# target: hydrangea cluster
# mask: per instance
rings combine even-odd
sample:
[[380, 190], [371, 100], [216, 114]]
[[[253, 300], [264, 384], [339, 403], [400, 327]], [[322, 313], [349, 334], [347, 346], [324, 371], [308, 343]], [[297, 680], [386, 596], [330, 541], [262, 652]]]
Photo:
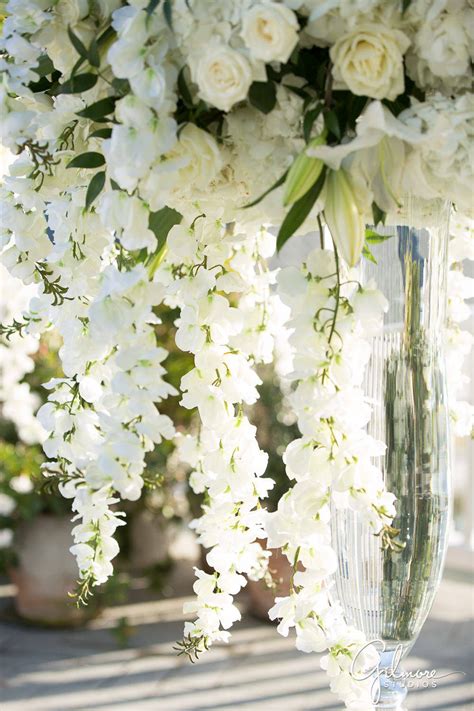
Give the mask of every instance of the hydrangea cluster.
[[288, 401], [296, 416], [301, 436], [289, 444], [283, 456], [288, 477], [294, 483], [280, 501], [276, 512], [267, 515], [266, 526], [269, 547], [283, 550], [294, 570], [290, 594], [278, 599], [270, 612], [271, 619], [280, 618], [279, 631], [286, 636], [291, 628], [295, 628], [297, 648], [304, 652], [320, 652], [328, 648], [330, 663], [324, 657], [333, 690], [344, 699], [349, 708], [371, 707], [371, 686], [354, 681], [355, 674], [350, 660], [372, 669], [374, 651], [369, 647], [361, 652], [366, 642], [358, 631], [346, 626], [338, 603], [331, 599], [330, 578], [337, 566], [337, 556], [331, 545], [331, 506], [349, 508], [360, 513], [386, 546], [396, 547], [395, 530], [389, 525], [395, 514], [394, 496], [385, 490], [382, 472], [373, 462], [385, 452], [385, 443], [374, 440], [365, 430], [372, 413], [361, 386], [370, 351], [370, 338], [380, 326], [387, 302], [372, 283], [362, 287], [351, 273], [339, 268], [337, 252], [319, 249], [312, 251], [301, 266], [283, 269], [278, 276], [279, 295], [290, 310], [289, 339], [293, 352], [293, 370], [286, 376], [292, 386]]
[[[37, 289], [21, 319], [3, 324], [1, 333], [33, 336], [54, 327], [63, 341], [60, 353], [64, 376], [49, 384], [50, 395], [38, 418], [50, 434], [44, 443], [51, 471], [76, 511], [75, 546], [85, 592], [108, 577], [117, 548], [112, 535], [123, 522], [117, 500], [138, 498], [144, 481], [145, 454], [164, 438], [174, 437], [173, 423], [156, 408], [173, 390], [165, 380], [165, 351], [157, 340], [156, 306], [178, 308], [176, 345], [194, 355], [195, 367], [181, 381], [182, 406], [198, 409], [203, 428], [197, 438], [181, 438], [180, 449], [193, 468], [192, 485], [206, 495], [203, 516], [195, 525], [216, 574], [198, 573], [196, 621], [187, 627], [188, 644], [198, 650], [220, 638], [238, 614], [232, 600], [247, 575], [264, 575], [265, 556], [257, 539], [266, 533], [259, 499], [266, 494], [265, 462], [243, 408], [258, 397], [255, 364], [270, 361], [284, 311], [270, 291], [275, 276], [264, 266], [276, 243], [266, 228], [278, 225], [277, 250], [291, 237], [327, 224], [341, 260], [354, 267], [364, 249], [366, 221], [377, 225], [408, 191], [423, 198], [450, 197], [460, 211], [471, 209], [467, 187], [472, 180], [469, 140], [473, 130], [474, 108], [468, 89], [473, 9], [465, 2], [410, 0], [299, 1], [119, 0], [7, 0], [0, 44], [2, 142], [16, 157], [1, 188], [0, 259], [12, 276]], [[313, 459], [336, 502], [362, 510], [386, 534], [394, 501], [382, 488], [377, 468], [347, 463], [339, 435], [348, 434], [348, 459], [379, 453], [379, 444], [364, 439], [363, 429], [370, 412], [360, 390], [360, 376], [343, 355], [355, 351], [359, 365], [368, 357], [367, 336], [383, 303], [375, 290], [342, 285], [325, 271], [333, 257], [321, 253], [322, 282], [315, 264], [286, 287], [308, 332], [294, 331], [296, 387], [292, 405], [301, 423], [303, 440], [286, 453], [290, 474], [297, 460]], [[314, 482], [295, 470], [297, 481], [282, 509]], [[305, 298], [326, 303], [316, 320]], [[329, 543], [321, 532], [321, 561], [331, 559]], [[322, 533], [328, 502], [317, 500]], [[345, 407], [358, 414], [357, 423], [344, 414]], [[304, 545], [300, 551], [308, 563], [313, 555]], [[321, 453], [335, 457], [324, 467]], [[339, 627], [327, 618], [328, 634]]]

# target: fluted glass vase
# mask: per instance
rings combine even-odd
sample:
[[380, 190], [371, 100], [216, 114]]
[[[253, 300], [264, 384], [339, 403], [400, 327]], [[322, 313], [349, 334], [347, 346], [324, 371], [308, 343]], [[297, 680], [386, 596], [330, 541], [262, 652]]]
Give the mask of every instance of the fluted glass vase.
[[445, 317], [449, 205], [443, 201], [423, 202], [407, 198], [397, 214], [389, 217], [384, 228], [376, 231], [389, 238], [371, 248], [377, 264], [365, 260], [361, 268], [361, 283], [373, 277], [389, 301], [389, 309], [385, 316], [383, 332], [375, 338], [365, 381], [365, 390], [373, 405], [373, 413], [368, 432], [388, 445], [382, 467], [387, 489], [397, 496], [397, 515], [393, 525], [400, 530], [398, 539], [405, 547], [399, 552], [382, 550], [381, 541], [355, 513], [338, 510], [333, 513], [333, 541], [338, 554], [338, 566], [334, 588], [349, 623], [364, 631], [369, 640], [381, 640], [385, 649], [381, 661], [380, 692], [377, 707], [383, 709], [402, 709], [407, 688], [390, 673], [415, 642], [429, 612], [441, 578], [449, 529], [450, 497], [448, 415], [443, 350], [443, 330]]

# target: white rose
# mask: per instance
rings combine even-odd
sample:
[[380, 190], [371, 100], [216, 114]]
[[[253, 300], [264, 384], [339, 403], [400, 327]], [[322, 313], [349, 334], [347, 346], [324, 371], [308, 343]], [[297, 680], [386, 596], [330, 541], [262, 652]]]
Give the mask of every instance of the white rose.
[[253, 79], [251, 66], [246, 58], [239, 52], [223, 45], [215, 45], [198, 60], [193, 72], [193, 79], [198, 85], [200, 97], [217, 108], [228, 112], [234, 104], [246, 98], [248, 91]]
[[269, 62], [273, 61], [286, 62], [289, 58], [298, 40], [298, 30], [299, 26], [295, 15], [288, 7], [272, 2], [256, 5], [245, 14], [242, 23], [242, 36], [245, 43], [254, 58]]
[[346, 87], [354, 94], [368, 96], [373, 98], [393, 100], [404, 91], [403, 55], [410, 43], [405, 34], [398, 30], [390, 29], [380, 24], [366, 24], [340, 38], [330, 50], [331, 59], [334, 65], [333, 72], [335, 83]]

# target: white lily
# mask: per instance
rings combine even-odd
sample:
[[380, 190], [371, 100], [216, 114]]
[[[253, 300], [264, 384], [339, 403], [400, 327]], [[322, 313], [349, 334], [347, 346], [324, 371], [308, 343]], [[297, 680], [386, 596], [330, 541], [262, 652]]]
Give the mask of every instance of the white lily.
[[337, 249], [344, 260], [351, 267], [356, 265], [361, 255], [365, 239], [365, 224], [363, 216], [359, 210], [353, 189], [346, 173], [342, 168], [337, 171], [330, 171], [326, 181], [326, 201], [324, 211], [325, 219]]

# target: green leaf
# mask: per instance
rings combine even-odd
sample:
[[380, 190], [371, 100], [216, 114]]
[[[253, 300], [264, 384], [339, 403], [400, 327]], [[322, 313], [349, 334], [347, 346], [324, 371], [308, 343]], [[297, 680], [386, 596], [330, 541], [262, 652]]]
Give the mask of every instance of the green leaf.
[[85, 92], [94, 87], [98, 79], [97, 75], [90, 73], [84, 73], [73, 76], [61, 85], [59, 87], [56, 93], [59, 94], [73, 94]]
[[320, 114], [323, 108], [320, 103], [318, 106], [306, 112], [303, 123], [303, 134], [305, 142], [308, 143], [310, 139], [311, 135], [311, 131], [314, 123]]
[[89, 134], [88, 138], [98, 138], [107, 139], [111, 137], [112, 133], [112, 129], [107, 127], [108, 128], [101, 128], [96, 130]]
[[366, 229], [365, 234], [365, 238], [367, 243], [372, 244], [379, 244], [384, 242], [392, 237], [392, 235], [382, 235], [370, 229]]
[[87, 59], [88, 57], [88, 52], [85, 46], [81, 40], [73, 31], [69, 25], [67, 32], [70, 40], [73, 46], [77, 52], [82, 58]]
[[377, 260], [376, 259], [370, 250], [367, 245], [364, 245], [362, 252], [362, 256], [372, 263], [377, 264]]
[[105, 160], [104, 156], [100, 153], [96, 152], [86, 152], [77, 156], [68, 163], [67, 168], [83, 168], [90, 169], [99, 167], [105, 164]]
[[150, 1], [146, 8], [145, 8], [147, 16], [147, 18], [151, 15], [158, 6], [160, 4], [161, 0], [150, 0]]
[[114, 112], [116, 99], [109, 97], [100, 100], [91, 104], [81, 111], [77, 112], [78, 116], [94, 120], [100, 119]]
[[164, 0], [163, 9], [165, 20], [168, 26], [171, 30], [173, 29], [172, 22], [172, 5], [171, 0]]
[[178, 92], [183, 102], [187, 108], [193, 108], [193, 102], [191, 94], [185, 78], [184, 73], [186, 67], [183, 67], [180, 71], [178, 75], [177, 83], [178, 87]]
[[54, 66], [51, 59], [46, 54], [39, 56], [38, 63], [38, 67], [32, 68], [32, 72], [33, 71], [41, 77], [50, 75], [54, 70]]
[[282, 185], [285, 181], [288, 173], [288, 169], [275, 183], [256, 199], [250, 203], [243, 205], [244, 209], [252, 207], [256, 205], [260, 202], [271, 192], [275, 189]]
[[77, 72], [84, 63], [87, 60], [83, 57], [80, 57], [74, 65], [71, 71], [71, 77], [75, 76]]
[[253, 82], [250, 87], [248, 97], [251, 105], [266, 115], [275, 107], [276, 101], [276, 87], [274, 83], [270, 81], [271, 82]]
[[101, 61], [98, 46], [97, 40], [94, 38], [92, 41], [88, 51], [88, 60], [90, 64], [94, 67], [99, 68]]
[[130, 90], [130, 85], [127, 79], [115, 78], [112, 81], [112, 85], [117, 92], [122, 96], [125, 96]]
[[376, 226], [380, 223], [385, 224], [386, 217], [386, 213], [380, 208], [379, 207], [376, 202], [372, 202], [372, 211], [374, 223], [375, 227]]
[[329, 132], [331, 132], [339, 141], [341, 138], [341, 132], [338, 118], [336, 113], [332, 110], [324, 113], [324, 119], [325, 125]]
[[169, 232], [173, 226], [180, 223], [182, 219], [181, 213], [166, 206], [159, 211], [150, 213], [148, 227], [154, 233], [158, 243], [157, 250], [159, 251], [165, 243]]
[[88, 210], [94, 201], [98, 196], [104, 187], [106, 174], [104, 170], [95, 174], [92, 178], [89, 184], [86, 195], [86, 200], [85, 205]]
[[308, 99], [308, 95], [304, 88], [297, 87], [293, 86], [286, 86], [287, 89], [297, 96], [304, 100]]
[[324, 167], [318, 179], [312, 187], [298, 201], [294, 203], [284, 219], [279, 231], [277, 238], [277, 250], [280, 251], [283, 246], [287, 241], [304, 222], [308, 216], [311, 210], [319, 196], [323, 187], [325, 180], [326, 169]]
[[411, 4], [412, 0], [402, 0], [402, 15], [404, 14]]

